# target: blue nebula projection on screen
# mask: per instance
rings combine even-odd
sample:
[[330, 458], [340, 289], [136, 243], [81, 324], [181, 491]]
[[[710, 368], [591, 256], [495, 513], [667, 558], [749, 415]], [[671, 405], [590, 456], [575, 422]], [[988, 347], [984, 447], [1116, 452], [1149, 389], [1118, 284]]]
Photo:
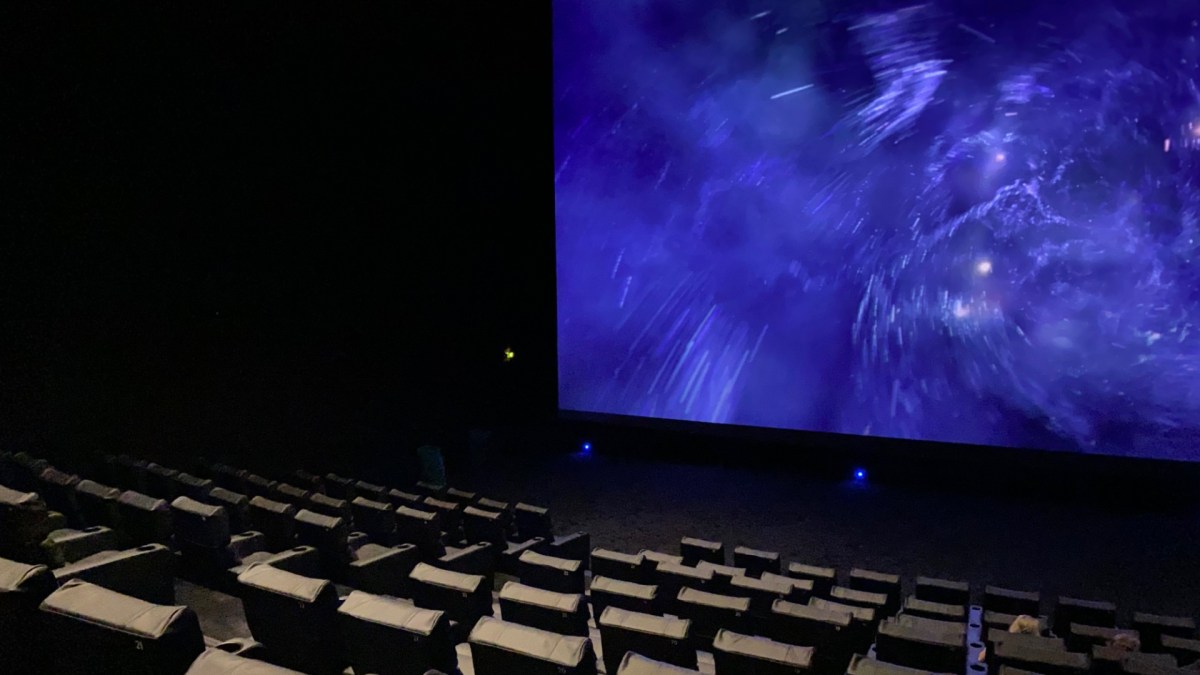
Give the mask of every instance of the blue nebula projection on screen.
[[555, 0], [554, 59], [560, 407], [570, 410], [903, 438], [1200, 460], [1200, 4], [1193, 0], [1062, 2], [713, 2], [702, 0]]

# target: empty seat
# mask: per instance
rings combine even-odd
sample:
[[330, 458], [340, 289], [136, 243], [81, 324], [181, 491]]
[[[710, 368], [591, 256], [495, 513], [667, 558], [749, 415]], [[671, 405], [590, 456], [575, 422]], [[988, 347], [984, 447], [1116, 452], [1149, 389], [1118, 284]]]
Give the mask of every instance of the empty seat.
[[748, 597], [751, 601], [751, 612], [757, 615], [764, 616], [769, 615], [771, 606], [777, 598], [799, 603], [807, 602], [811, 588], [811, 581], [799, 580], [765, 572], [760, 578], [742, 576], [731, 578], [729, 587], [725, 592], [732, 596]]
[[86, 479], [80, 481], [76, 486], [76, 497], [80, 515], [84, 525], [99, 525], [117, 529], [118, 521], [116, 502], [121, 494], [120, 490]]
[[[410, 505], [414, 506], [419, 504], [424, 496], [417, 494], [392, 488], [387, 491], [387, 501], [394, 506], [405, 505]], [[483, 508], [488, 509], [489, 507], [483, 505]]]
[[827, 597], [830, 590], [836, 583], [836, 570], [832, 568], [815, 566], [794, 562], [787, 565], [786, 575], [794, 578], [811, 580], [813, 584], [812, 595], [820, 597]]
[[54, 567], [59, 567], [76, 562], [82, 559], [105, 550], [114, 550], [120, 548], [117, 534], [109, 528], [101, 526], [93, 526], [77, 530], [73, 529], [62, 529], [51, 531], [40, 544], [47, 563]]
[[930, 577], [918, 576], [915, 582], [915, 590], [914, 594], [917, 599], [945, 604], [967, 606], [970, 602], [970, 587], [968, 582], [942, 579]]
[[427, 496], [422, 502], [422, 506], [428, 510], [435, 510], [441, 514], [443, 531], [447, 533], [451, 541], [458, 541], [462, 524], [462, 515], [463, 507], [460, 503]]
[[583, 593], [585, 589], [584, 571], [580, 561], [564, 559], [542, 554], [531, 550], [523, 553], [519, 559], [519, 577], [524, 584], [563, 593]]
[[634, 652], [656, 660], [687, 668], [697, 668], [697, 656], [695, 647], [691, 640], [691, 622], [684, 619], [657, 616], [634, 612], [610, 605], [603, 611], [597, 623], [601, 638], [603, 656], [606, 672], [616, 672], [627, 653]]
[[354, 549], [349, 545], [347, 528], [343, 519], [324, 515], [303, 509], [296, 514], [296, 533], [298, 542], [316, 548], [321, 558], [322, 577], [344, 581], [355, 588], [373, 593], [389, 595], [401, 595], [407, 591], [407, 580], [409, 573], [418, 561], [415, 547], [408, 545], [389, 547], [369, 543]]
[[901, 580], [899, 575], [857, 568], [852, 568], [849, 573], [848, 580], [848, 586], [852, 589], [885, 595], [887, 597], [886, 614], [893, 614], [899, 609], [901, 598]]
[[628, 581], [636, 583], [643, 583], [650, 579], [651, 563], [641, 554], [627, 554], [596, 547], [591, 553], [591, 570], [593, 577], [600, 576]]
[[359, 480], [355, 482], [355, 491], [356, 495], [365, 497], [371, 500], [387, 503], [387, 488], [384, 486]]
[[657, 586], [642, 584], [600, 576], [593, 576], [590, 588], [590, 598], [593, 610], [593, 616], [598, 620], [606, 607], [613, 606], [632, 611], [647, 614], [657, 614], [661, 613], [657, 596]]
[[248, 473], [247, 471], [221, 463], [214, 463], [209, 468], [209, 472], [216, 486], [234, 493], [245, 494], [246, 490], [245, 481], [245, 477]]
[[733, 558], [734, 566], [746, 569], [749, 576], [757, 577], [766, 572], [773, 573], [781, 573], [781, 559], [779, 553], [755, 549], [743, 546], [739, 546], [733, 550]]
[[1100, 627], [1115, 627], [1116, 615], [1116, 607], [1112, 602], [1083, 600], [1064, 596], [1060, 596], [1054, 614], [1053, 631], [1059, 635], [1067, 635], [1070, 630], [1070, 624], [1076, 623]]
[[763, 625], [763, 636], [788, 644], [818, 647], [817, 657], [823, 658], [826, 653], [832, 658], [841, 655], [847, 656], [850, 644], [852, 615], [848, 612], [798, 604], [783, 600], [776, 600], [772, 606], [771, 613]]
[[442, 569], [469, 574], [484, 576], [490, 588], [496, 570], [497, 558], [495, 547], [490, 542], [482, 542], [462, 548], [447, 547], [443, 555], [430, 563]]
[[467, 542], [489, 542], [497, 546], [504, 546], [507, 541], [507, 525], [502, 513], [489, 511], [472, 506], [468, 506], [463, 509], [462, 518], [464, 537]]
[[675, 563], [661, 562], [656, 565], [653, 578], [659, 589], [659, 597], [664, 603], [664, 608], [668, 611], [672, 610], [680, 589], [687, 587], [703, 590], [710, 590], [713, 582], [713, 574], [711, 570], [697, 568]]
[[39, 495], [33, 492], [20, 492], [0, 485], [0, 555], [16, 561], [32, 563], [42, 562], [43, 555], [39, 545], [52, 532], [67, 526], [65, 517], [60, 513], [49, 510]]
[[[373, 500], [363, 496], [357, 496], [350, 502], [356, 529], [365, 533], [374, 543], [386, 545], [396, 541], [396, 517], [388, 503]], [[398, 539], [402, 543], [412, 543], [420, 546], [420, 542]]]
[[50, 466], [45, 468], [38, 476], [37, 483], [37, 492], [44, 500], [48, 508], [61, 513], [67, 517], [69, 523], [77, 527], [83, 524], [76, 497], [76, 488], [81, 479], [77, 475], [70, 474]]
[[352, 519], [352, 511], [350, 502], [345, 500], [334, 498], [318, 492], [313, 492], [309, 495], [307, 508], [313, 511], [327, 516], [344, 518], [349, 523]]
[[478, 493], [452, 488], [447, 488], [444, 495], [449, 499], [464, 504], [471, 504], [475, 503], [478, 497]]
[[[881, 661], [862, 655], [856, 655], [852, 658], [845, 675], [927, 675], [928, 671], [902, 666]], [[960, 672], [958, 669], [951, 672]]]
[[1161, 638], [1165, 635], [1171, 635], [1184, 638], [1190, 638], [1196, 634], [1196, 622], [1190, 617], [1176, 617], [1156, 615], [1142, 612], [1134, 612], [1132, 618], [1132, 628], [1138, 631], [1141, 636], [1142, 650], [1148, 652], [1156, 652], [1161, 651]]
[[314, 474], [303, 469], [295, 469], [290, 474], [290, 479], [294, 484], [312, 492], [321, 492], [324, 488], [324, 482], [320, 475]]
[[589, 638], [563, 635], [484, 616], [471, 630], [468, 641], [476, 674], [482, 675], [519, 675], [596, 674], [595, 656]]
[[583, 569], [587, 570], [589, 565], [591, 547], [590, 534], [581, 531], [553, 537], [544, 548], [543, 552], [556, 557], [579, 561]]
[[948, 635], [961, 636], [965, 638], [967, 631], [967, 625], [963, 622], [934, 619], [909, 615], [901, 615], [894, 618], [895, 622], [903, 625], [913, 627], [932, 632]]
[[448, 617], [442, 611], [419, 608], [406, 601], [362, 592], [354, 590], [342, 603], [337, 612], [337, 621], [347, 660], [356, 673], [373, 673], [381, 675], [422, 675], [434, 668], [450, 672], [456, 671], [457, 660]]
[[251, 497], [259, 497], [272, 498], [274, 494], [275, 481], [253, 473], [247, 473], [243, 478], [243, 482], [247, 495]]
[[1040, 593], [1033, 591], [1022, 591], [986, 585], [983, 606], [985, 610], [1005, 614], [1038, 616], [1040, 605]]
[[627, 653], [619, 665], [615, 675], [698, 675], [701, 671], [690, 668], [685, 668], [660, 661], [652, 660], [632, 651]]
[[38, 488], [38, 477], [45, 469], [50, 467], [49, 462], [44, 459], [36, 458], [23, 451], [10, 456], [8, 463], [12, 480], [10, 488], [22, 492], [36, 492]]
[[224, 507], [202, 503], [185, 496], [179, 496], [171, 504], [175, 543], [186, 561], [192, 564], [195, 570], [202, 572], [210, 572], [227, 569], [238, 564], [247, 556], [265, 549], [266, 543], [261, 533], [249, 532], [231, 534], [227, 512]]
[[343, 667], [337, 634], [336, 617], [338, 598], [333, 584], [328, 580], [305, 577], [264, 564], [255, 564], [238, 575], [246, 621], [253, 637], [264, 645], [270, 661], [308, 673], [340, 673]]
[[664, 562], [683, 565], [683, 556], [668, 554], [649, 549], [642, 549], [638, 554], [643, 556], [646, 560], [650, 561], [652, 567], [660, 563]]
[[108, 466], [112, 471], [113, 484], [124, 490], [145, 491], [147, 482], [146, 477], [148, 463], [143, 460], [132, 458], [122, 453]]
[[707, 646], [719, 630], [745, 631], [750, 629], [750, 599], [746, 597], [737, 597], [713, 593], [685, 587], [679, 591], [675, 601], [676, 615], [692, 620], [693, 638]]
[[967, 611], [965, 606], [956, 604], [948, 604], [919, 599], [915, 596], [908, 596], [901, 607], [904, 614], [942, 620], [965, 622], [967, 617]]
[[304, 675], [298, 671], [285, 668], [254, 659], [234, 654], [215, 648], [205, 650], [192, 664], [190, 668], [186, 671], [186, 675]]
[[166, 500], [127, 490], [120, 495], [117, 501], [121, 535], [131, 545], [138, 545], [150, 543], [171, 544], [172, 532], [171, 513], [169, 504]]
[[138, 547], [120, 551], [108, 550], [97, 553], [52, 571], [60, 586], [73, 579], [80, 579], [113, 591], [158, 604], [174, 604], [174, 557], [170, 549], [160, 544], [147, 544]]
[[46, 670], [42, 661], [50, 644], [37, 622], [38, 606], [57, 586], [57, 582], [45, 565], [32, 565], [0, 558], [0, 664], [27, 664], [28, 673]]
[[394, 530], [394, 537], [396, 541], [415, 545], [425, 559], [431, 559], [441, 556], [443, 548], [441, 540], [441, 517], [437, 512], [426, 511], [404, 506], [396, 507], [392, 518]]
[[1163, 651], [1174, 656], [1180, 666], [1188, 666], [1200, 660], [1200, 640], [1185, 638], [1173, 635], [1161, 635], [1161, 646]]
[[183, 675], [204, 649], [204, 641], [195, 612], [186, 607], [154, 604], [76, 579], [68, 582], [45, 598], [40, 607], [43, 627], [54, 639], [57, 648], [49, 650], [53, 672], [101, 674], [153, 673], [165, 675]]
[[174, 481], [176, 485], [176, 496], [183, 496], [200, 501], [207, 501], [209, 493], [215, 485], [211, 479], [201, 478], [187, 473], [181, 472], [174, 476]]
[[313, 512], [302, 508], [295, 515], [295, 530], [296, 540], [299, 544], [311, 546], [317, 549], [321, 560], [321, 569], [323, 578], [334, 579], [343, 579], [342, 573], [352, 556], [348, 542], [348, 529], [343, 518], [332, 517]]
[[268, 549], [274, 551], [282, 550], [293, 546], [295, 542], [295, 515], [297, 511], [295, 506], [269, 499], [263, 496], [256, 496], [249, 500], [249, 517], [254, 530], [260, 532], [264, 535]]
[[721, 675], [792, 675], [808, 671], [812, 664], [813, 648], [786, 644], [761, 637], [746, 635], [727, 630], [722, 630], [717, 633], [711, 648], [717, 673]]
[[845, 604], [820, 598], [810, 598], [807, 606], [822, 610], [848, 613], [851, 617], [851, 623], [843, 639], [856, 651], [866, 652], [869, 648], [874, 639], [879, 621], [883, 618], [870, 608]]
[[252, 529], [249, 513], [249, 497], [222, 487], [215, 487], [208, 492], [208, 502], [225, 508], [229, 523], [231, 532], [244, 532]]
[[829, 599], [842, 603], [874, 609], [878, 615], [883, 616], [888, 615], [888, 597], [882, 594], [856, 590], [844, 587], [836, 586], [830, 590]]
[[1074, 651], [1088, 653], [1093, 646], [1107, 644], [1119, 635], [1124, 634], [1131, 635], [1137, 638], [1140, 645], [1140, 635], [1135, 631], [1076, 623], [1071, 623], [1068, 627], [1068, 632], [1064, 635], [1068, 649]]
[[146, 465], [144, 494], [162, 499], [168, 502], [174, 499], [178, 494], [179, 486], [175, 479], [180, 474], [178, 470], [170, 468], [151, 462]]
[[271, 494], [271, 498], [284, 503], [289, 503], [301, 508], [308, 504], [311, 494], [311, 490], [295, 486], [288, 483], [279, 482], [272, 487]]
[[944, 632], [892, 619], [881, 622], [876, 639], [876, 658], [886, 662], [936, 672], [960, 672], [966, 659], [965, 635], [954, 632]]
[[523, 503], [517, 503], [514, 510], [514, 515], [518, 539], [525, 540], [540, 537], [549, 540], [553, 539], [553, 532], [550, 509]]
[[702, 561], [723, 565], [725, 561], [725, 548], [723, 543], [690, 537], [682, 537], [680, 544], [680, 551], [683, 564], [690, 566], [696, 566]]
[[1030, 645], [1026, 640], [1005, 640], [996, 643], [989, 652], [987, 660], [990, 672], [997, 675], [1000, 668], [1006, 666], [1030, 671], [1044, 675], [1079, 675], [1089, 670], [1090, 662], [1089, 655], [1055, 649], [1048, 649]]
[[353, 480], [333, 473], [328, 473], [325, 477], [325, 489], [327, 494], [332, 497], [348, 501], [352, 501], [357, 496]]
[[747, 570], [743, 568], [726, 565], [717, 564], [706, 561], [700, 561], [696, 566], [698, 569], [710, 571], [713, 576], [712, 590], [715, 592], [727, 592], [734, 578], [747, 576]]
[[451, 619], [469, 625], [483, 616], [490, 616], [493, 610], [491, 600], [491, 589], [485, 582], [485, 576], [465, 574], [437, 568], [425, 563], [418, 563], [410, 573], [413, 599], [418, 606], [445, 611]]
[[509, 502], [481, 497], [476, 502], [477, 506], [483, 509], [504, 513], [511, 518], [512, 506]]
[[565, 635], [575, 635], [584, 637], [588, 636], [588, 608], [583, 594], [567, 594], [550, 591], [511, 581], [503, 586], [498, 597], [502, 616], [505, 621], [517, 623]]

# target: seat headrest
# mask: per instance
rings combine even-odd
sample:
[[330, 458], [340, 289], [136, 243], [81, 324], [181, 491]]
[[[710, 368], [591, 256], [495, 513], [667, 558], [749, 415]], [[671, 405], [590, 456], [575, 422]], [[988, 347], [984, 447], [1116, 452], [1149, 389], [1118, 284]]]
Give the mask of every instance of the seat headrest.
[[257, 589], [302, 600], [311, 603], [316, 601], [323, 592], [332, 592], [332, 584], [329, 580], [310, 578], [275, 568], [268, 564], [253, 564], [238, 575], [238, 582]]
[[376, 595], [359, 591], [352, 591], [341, 604], [337, 613], [361, 620], [390, 627], [396, 629], [429, 636], [443, 619], [444, 611], [419, 608], [407, 601], [392, 597]]
[[309, 502], [340, 511], [345, 510], [349, 503], [345, 500], [334, 498], [318, 492], [315, 492], [309, 495]]
[[304, 675], [296, 671], [253, 659], [247, 658], [226, 652], [220, 649], [206, 649], [193, 663], [184, 675]]
[[295, 516], [295, 521], [308, 525], [326, 530], [334, 530], [344, 526], [344, 519], [339, 517], [333, 517], [321, 514], [305, 509], [300, 509]]
[[122, 492], [118, 489], [104, 485], [91, 480], [86, 479], [80, 481], [75, 488], [77, 492], [86, 494], [97, 497], [101, 499], [116, 501], [120, 496]]
[[372, 500], [361, 496], [356, 496], [352, 502], [352, 505], [363, 508], [367, 508], [382, 511], [390, 511], [391, 509], [390, 505], [386, 503]]
[[293, 505], [268, 499], [261, 496], [257, 496], [249, 501], [250, 507], [284, 515], [295, 515], [296, 509]]
[[44, 508], [45, 505], [38, 494], [34, 492], [22, 492], [8, 488], [0, 485], [0, 507], [15, 508]]
[[548, 515], [549, 509], [545, 507], [541, 507], [520, 502], [516, 504], [515, 509], [518, 511], [524, 512], [532, 515], [543, 516]]
[[467, 593], [475, 592], [484, 581], [484, 576], [461, 573], [437, 568], [422, 562], [417, 564], [410, 573], [410, 579], [438, 586], [451, 588]]
[[713, 577], [713, 573], [711, 569], [704, 569], [671, 562], [659, 562], [656, 566], [657, 571], [679, 576], [684, 576], [700, 580], [706, 580], [711, 581]]
[[220, 501], [239, 507], [243, 508], [248, 505], [249, 501], [248, 496], [220, 487], [214, 487], [208, 492], [209, 496]]
[[631, 565], [641, 565], [645, 558], [641, 553], [637, 554], [628, 554], [601, 548], [594, 548], [591, 553], [592, 557], [618, 562]]
[[179, 473], [177, 470], [165, 467], [155, 463], [150, 463], [145, 466], [147, 472], [156, 474], [163, 477], [169, 478], [173, 478]]
[[66, 487], [73, 487], [80, 482], [80, 478], [76, 475], [67, 473], [54, 467], [48, 467], [39, 474], [39, 479], [46, 483]]
[[616, 675], [698, 675], [699, 671], [686, 668], [650, 659], [630, 650], [624, 656], [617, 670]]
[[157, 605], [94, 585], [78, 579], [72, 579], [48, 596], [41, 604], [41, 610], [74, 617], [87, 622], [154, 640], [159, 639], [174, 628], [185, 630], [190, 627], [185, 624], [194, 624], [198, 634], [198, 622], [192, 610], [185, 606]]
[[763, 637], [750, 636], [737, 633], [721, 628], [713, 641], [713, 650], [744, 655], [794, 667], [806, 669], [811, 665], [814, 649], [806, 646], [797, 646], [774, 641]]
[[799, 619], [830, 624], [842, 628], [848, 627], [853, 617], [849, 612], [822, 608], [790, 602], [782, 599], [775, 599], [772, 604], [772, 612]]
[[525, 550], [518, 559], [524, 563], [539, 565], [573, 573], [578, 571], [582, 563], [580, 560], [572, 560], [541, 554], [531, 550]]
[[562, 635], [486, 616], [480, 619], [470, 633], [469, 642], [496, 647], [508, 651], [527, 655], [563, 666], [574, 667], [580, 665], [590, 648], [590, 641], [586, 638]]
[[688, 635], [691, 623], [688, 619], [673, 618], [636, 612], [610, 605], [606, 607], [601, 615], [598, 625], [625, 629], [643, 633], [677, 639], [685, 639]]
[[144, 511], [163, 511], [168, 510], [169, 506], [165, 500], [152, 497], [132, 490], [128, 490], [120, 494], [117, 500], [119, 504], [132, 507]]
[[198, 477], [193, 475], [181, 472], [174, 477], [176, 481], [182, 484], [197, 488], [206, 488], [212, 486], [212, 480]]
[[583, 596], [579, 594], [560, 593], [525, 585], [515, 581], [507, 581], [499, 593], [500, 600], [509, 600], [534, 605], [561, 612], [573, 613], [578, 610], [583, 600]]
[[498, 520], [502, 517], [501, 513], [486, 510], [474, 507], [475, 506], [466, 506], [463, 511], [464, 515], [468, 515], [494, 521]]
[[53, 589], [56, 584], [49, 568], [44, 565], [32, 565], [0, 558], [0, 593], [27, 593], [36, 592], [40, 589]]
[[180, 496], [171, 502], [172, 509], [191, 515], [206, 519], [221, 517], [225, 511], [223, 507], [203, 503], [185, 496]]
[[605, 592], [648, 600], [653, 600], [657, 593], [657, 585], [647, 585], [600, 576], [592, 577], [591, 590]]
[[437, 513], [420, 510], [405, 506], [398, 506], [395, 513], [399, 516], [430, 522], [438, 521], [439, 516]]
[[749, 611], [750, 599], [743, 597], [735, 597], [703, 591], [688, 587], [682, 587], [677, 595], [677, 599], [681, 602], [741, 612]]

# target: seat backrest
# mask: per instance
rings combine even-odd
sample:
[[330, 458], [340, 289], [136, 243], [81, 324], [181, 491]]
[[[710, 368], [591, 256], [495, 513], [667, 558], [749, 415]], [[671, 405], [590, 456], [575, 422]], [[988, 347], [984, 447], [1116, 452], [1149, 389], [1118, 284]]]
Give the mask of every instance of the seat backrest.
[[600, 576], [593, 576], [590, 588], [590, 598], [593, 608], [594, 617], [598, 620], [606, 607], [611, 606], [645, 614], [659, 614], [660, 610], [657, 598], [657, 586], [637, 583]]
[[1040, 609], [1040, 593], [1035, 591], [1022, 591], [989, 585], [985, 587], [983, 608], [987, 611], [997, 612], [1005, 614], [1038, 616]]
[[814, 651], [812, 647], [797, 646], [774, 641], [767, 638], [747, 635], [721, 629], [717, 634], [712, 644], [712, 651], [717, 671], [723, 675], [792, 675], [799, 672], [804, 672], [811, 668]]
[[72, 579], [80, 579], [107, 589], [157, 604], [174, 604], [174, 555], [169, 548], [160, 544], [146, 544], [138, 547], [119, 551], [103, 551], [84, 558], [76, 562], [52, 571], [55, 577], [61, 585]]
[[778, 552], [759, 550], [743, 546], [739, 546], [734, 549], [733, 558], [735, 567], [746, 568], [748, 576], [758, 577], [764, 572], [781, 573], [781, 559]]
[[305, 488], [298, 487], [284, 482], [279, 482], [274, 485], [272, 489], [273, 498], [285, 503], [289, 503], [301, 508], [308, 503], [311, 491]]
[[304, 675], [297, 671], [227, 652], [220, 649], [211, 648], [205, 650], [192, 664], [185, 675]]
[[682, 537], [680, 543], [680, 552], [684, 565], [695, 566], [702, 562], [720, 565], [724, 565], [727, 560], [724, 543], [692, 537]]
[[452, 619], [462, 622], [472, 622], [481, 617], [492, 613], [491, 590], [483, 576], [460, 573], [442, 569], [423, 563], [418, 563], [410, 573], [409, 577], [415, 602], [418, 606], [445, 611]]
[[36, 492], [20, 492], [0, 485], [0, 556], [27, 562], [38, 562], [43, 559], [39, 545], [51, 531], [66, 526], [63, 515], [49, 510], [44, 500]]
[[60, 648], [52, 650], [53, 671], [65, 673], [182, 675], [205, 649], [197, 615], [189, 607], [154, 604], [76, 579], [68, 582], [45, 598], [40, 607], [47, 632], [53, 635]]
[[590, 556], [591, 570], [593, 577], [600, 576], [628, 581], [636, 583], [644, 583], [649, 581], [650, 565], [643, 554], [630, 554], [599, 548], [593, 548]]
[[[888, 619], [881, 624], [876, 639], [876, 656], [882, 661], [935, 672], [956, 672], [966, 660], [965, 633], [947, 632], [936, 627], [893, 619]], [[933, 620], [921, 619], [927, 623]]]
[[671, 618], [634, 612], [610, 605], [603, 612], [597, 622], [603, 647], [603, 657], [607, 672], [617, 672], [626, 653], [634, 652], [656, 660], [687, 668], [697, 668], [696, 649], [691, 640], [691, 622], [686, 619]]
[[404, 506], [400, 506], [394, 511], [395, 535], [396, 542], [414, 544], [426, 558], [438, 557], [441, 553], [441, 516], [437, 513]]
[[81, 481], [75, 486], [77, 503], [79, 507], [80, 515], [84, 525], [99, 525], [116, 529], [118, 525], [116, 502], [121, 494], [120, 490], [86, 479]]
[[70, 518], [72, 523], [82, 523], [79, 515], [75, 489], [80, 481], [79, 476], [62, 471], [51, 466], [43, 470], [38, 477], [39, 493], [45, 500], [48, 507], [64, 514]]
[[542, 537], [548, 539], [553, 539], [553, 529], [551, 515], [548, 508], [521, 503], [515, 505], [514, 514], [519, 539], [530, 539], [536, 537]]
[[396, 519], [391, 508], [387, 503], [373, 500], [359, 495], [352, 500], [351, 505], [356, 529], [366, 533], [375, 543], [384, 544], [390, 544], [396, 527]]
[[179, 471], [151, 462], [145, 466], [145, 489], [131, 488], [136, 491], [143, 492], [152, 497], [169, 501], [176, 498], [179, 487], [175, 480]]
[[49, 645], [36, 623], [40, 603], [58, 586], [48, 567], [41, 565], [32, 565], [0, 558], [0, 663], [7, 664], [25, 663], [40, 664], [40, 660]]
[[357, 495], [364, 496], [373, 501], [387, 503], [387, 487], [360, 480], [355, 482], [355, 491]]
[[293, 546], [295, 538], [295, 524], [294, 520], [297, 510], [295, 506], [272, 500], [262, 496], [256, 496], [249, 501], [249, 516], [253, 529], [263, 533], [267, 543], [268, 550], [279, 551]]
[[544, 590], [509, 580], [502, 588], [499, 594], [499, 604], [504, 620], [541, 629], [560, 634], [588, 637], [588, 611], [585, 597], [581, 594], [567, 594]]
[[475, 624], [468, 639], [473, 661], [478, 673], [527, 673], [531, 675], [584, 674], [594, 675], [596, 671], [595, 656], [589, 638], [562, 635], [485, 616]]
[[211, 479], [202, 478], [183, 472], [179, 472], [174, 478], [177, 488], [177, 494], [181, 496], [186, 496], [192, 499], [206, 502], [209, 492], [215, 485]]
[[259, 496], [271, 498], [274, 494], [274, 488], [277, 482], [257, 474], [251, 473], [246, 473], [243, 478], [244, 484], [248, 495], [252, 497]]
[[698, 675], [701, 671], [689, 668], [685, 668], [668, 663], [654, 660], [633, 652], [627, 652], [615, 672], [619, 675]]
[[320, 673], [340, 672], [342, 665], [340, 645], [336, 631], [337, 593], [331, 581], [306, 577], [277, 569], [267, 564], [255, 564], [238, 575], [247, 623], [254, 638], [265, 646], [272, 662], [307, 672]]
[[952, 605], [967, 606], [970, 601], [970, 586], [968, 581], [949, 580], [931, 577], [920, 576], [916, 578], [914, 595], [917, 599]]
[[465, 540], [471, 543], [488, 542], [499, 546], [505, 543], [507, 539], [506, 524], [502, 513], [489, 511], [473, 506], [468, 506], [463, 509], [462, 515]]
[[208, 492], [209, 501], [226, 509], [227, 516], [229, 520], [231, 533], [240, 533], [251, 529], [251, 524], [249, 516], [249, 499], [246, 495], [232, 491], [223, 487], [214, 487]]
[[206, 504], [186, 496], [179, 496], [171, 504], [175, 539], [179, 547], [212, 550], [223, 549], [230, 544], [230, 529], [228, 516], [224, 507]]
[[[845, 675], [929, 675], [928, 671], [906, 667], [881, 661], [862, 655], [855, 655], [851, 660]], [[1012, 673], [1012, 675], [1022, 675], [1019, 673]]]
[[349, 501], [339, 499], [314, 491], [309, 495], [308, 502], [308, 509], [328, 516], [345, 518], [348, 523], [352, 518], [352, 512]]
[[331, 578], [339, 574], [351, 558], [348, 543], [348, 529], [343, 518], [327, 516], [302, 508], [295, 516], [296, 528], [296, 536], [298, 543], [316, 548], [320, 554], [323, 573]]
[[166, 500], [127, 490], [117, 500], [117, 508], [120, 519], [121, 532], [130, 545], [137, 545], [151, 543], [170, 544], [172, 535], [171, 512], [169, 504]]
[[353, 480], [333, 473], [328, 473], [325, 477], [325, 487], [328, 495], [335, 498], [351, 501], [356, 497], [356, 493]]
[[583, 567], [581, 561], [546, 555], [531, 550], [522, 553], [519, 559], [519, 577], [524, 584], [562, 593], [583, 593], [585, 584]]
[[1054, 631], [1058, 636], [1067, 635], [1070, 631], [1070, 624], [1075, 623], [1093, 626], [1110, 628], [1115, 626], [1116, 616], [1116, 608], [1113, 603], [1105, 601], [1096, 601], [1060, 596], [1054, 614]]
[[404, 600], [354, 591], [342, 603], [338, 610], [338, 626], [350, 665], [356, 673], [420, 675], [432, 668], [452, 672], [458, 663], [451, 634], [449, 617], [440, 611], [420, 608]]

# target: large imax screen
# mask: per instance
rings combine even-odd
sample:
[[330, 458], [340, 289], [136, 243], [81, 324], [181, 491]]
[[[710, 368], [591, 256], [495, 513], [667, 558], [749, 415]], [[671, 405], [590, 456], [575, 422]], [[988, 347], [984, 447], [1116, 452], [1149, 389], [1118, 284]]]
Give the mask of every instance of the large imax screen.
[[877, 1], [558, 0], [554, 2], [554, 108], [560, 404], [566, 410], [927, 440], [1180, 459], [1200, 459], [1200, 3], [1195, 0], [932, 0], [918, 5]]

